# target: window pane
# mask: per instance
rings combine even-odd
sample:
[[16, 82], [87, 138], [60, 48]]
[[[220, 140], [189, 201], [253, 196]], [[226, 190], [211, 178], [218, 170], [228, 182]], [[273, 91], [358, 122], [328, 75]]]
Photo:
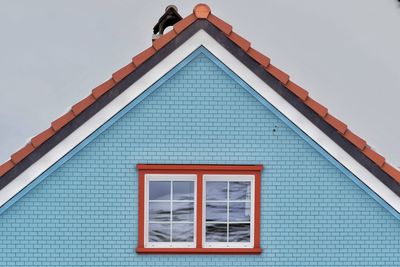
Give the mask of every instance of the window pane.
[[227, 242], [227, 224], [213, 224], [207, 223], [206, 226], [206, 242]]
[[173, 200], [193, 200], [194, 198], [194, 182], [190, 181], [173, 181]]
[[207, 202], [206, 205], [206, 221], [213, 221], [226, 222], [227, 220], [227, 203], [223, 202]]
[[229, 207], [229, 221], [239, 221], [243, 222], [250, 221], [251, 211], [251, 203], [249, 202], [230, 202]]
[[152, 200], [170, 200], [171, 188], [171, 182], [169, 181], [150, 181], [149, 184], [149, 199]]
[[194, 218], [194, 203], [192, 202], [173, 202], [173, 209], [172, 211], [173, 221], [180, 221], [193, 222]]
[[206, 184], [206, 200], [227, 200], [227, 187], [228, 183], [225, 181], [207, 181]]
[[193, 242], [194, 240], [194, 230], [193, 223], [185, 224], [187, 223], [180, 223], [176, 224], [173, 224], [172, 227], [172, 242]]
[[229, 192], [230, 200], [250, 200], [251, 198], [251, 183], [246, 181], [242, 182], [230, 182], [229, 187]]
[[170, 203], [168, 202], [150, 202], [149, 205], [149, 220], [152, 221], [170, 221], [170, 213], [171, 215]]
[[150, 223], [149, 226], [149, 236], [148, 238], [150, 242], [170, 242], [170, 224], [164, 224], [154, 223]]
[[250, 242], [250, 224], [230, 224], [229, 227], [229, 242]]

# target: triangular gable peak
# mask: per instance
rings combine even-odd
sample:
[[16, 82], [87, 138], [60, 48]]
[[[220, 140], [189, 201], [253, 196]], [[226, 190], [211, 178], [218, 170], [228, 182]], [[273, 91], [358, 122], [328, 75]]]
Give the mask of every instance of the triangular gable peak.
[[5, 205], [8, 201], [35, 181], [38, 176], [49, 170], [51, 166], [82, 142], [92, 133], [104, 125], [106, 121], [134, 100], [145, 95], [146, 90], [167, 72], [201, 46], [203, 46], [232, 70], [246, 83], [256, 90], [259, 95], [274, 106], [312, 140], [331, 155], [343, 168], [343, 172], [349, 172], [357, 178], [356, 182], [367, 191], [371, 190], [371, 195], [399, 217], [400, 207], [400, 171], [387, 163], [383, 157], [371, 149], [365, 141], [348, 129], [347, 125], [330, 114], [327, 109], [309, 96], [308, 92], [290, 80], [288, 75], [270, 63], [270, 59], [253, 48], [249, 42], [232, 30], [232, 26], [212, 14], [208, 6], [200, 3], [194, 8], [193, 13], [174, 25], [172, 30], [153, 42], [152, 46], [134, 57], [130, 63], [114, 73], [110, 79], [92, 90], [91, 94], [76, 104], [64, 115], [52, 122], [51, 127], [31, 139], [27, 145], [12, 155], [10, 160], [0, 166], [0, 207]]

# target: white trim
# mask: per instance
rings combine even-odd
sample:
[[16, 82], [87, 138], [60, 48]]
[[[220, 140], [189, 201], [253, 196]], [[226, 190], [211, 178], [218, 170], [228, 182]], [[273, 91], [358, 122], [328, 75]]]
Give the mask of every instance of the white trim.
[[[254, 194], [255, 192], [255, 175], [233, 175], [229, 174], [211, 175], [206, 174], [208, 175], [203, 175], [203, 200], [202, 207], [203, 205], [202, 214], [202, 248], [254, 248], [254, 229], [255, 207], [255, 198]], [[225, 182], [234, 181], [247, 181], [251, 182], [251, 208], [250, 229], [250, 242], [206, 242], [206, 205], [207, 181], [227, 181]], [[227, 224], [229, 226], [229, 205], [228, 207], [227, 222], [222, 222]], [[228, 199], [225, 203], [233, 202], [229, 200], [229, 182], [228, 185]], [[227, 230], [229, 235], [229, 228]], [[212, 223], [218, 223], [217, 221]]]
[[[196, 239], [197, 219], [196, 215], [197, 205], [197, 175], [193, 174], [145, 174], [145, 193], [144, 198], [145, 202], [144, 205], [145, 209], [144, 216], [144, 247], [147, 248], [196, 248]], [[193, 237], [193, 242], [148, 242], [148, 226], [149, 222], [148, 217], [148, 209], [149, 197], [148, 190], [150, 181], [194, 181], [194, 200], [189, 202], [194, 202]], [[172, 217], [171, 220], [164, 222], [172, 227]], [[172, 204], [172, 182], [171, 185], [171, 199], [167, 202]]]
[[243, 80], [263, 97], [305, 133], [358, 178], [398, 212], [400, 212], [400, 198], [364, 167], [353, 158], [303, 115], [258, 77], [242, 63], [231, 54], [209, 35], [204, 30], [200, 30], [158, 64], [120, 95], [67, 137], [0, 191], [0, 206], [2, 206], [46, 170], [103, 124], [109, 119], [132, 101], [170, 70], [201, 45], [208, 49], [212, 53]]

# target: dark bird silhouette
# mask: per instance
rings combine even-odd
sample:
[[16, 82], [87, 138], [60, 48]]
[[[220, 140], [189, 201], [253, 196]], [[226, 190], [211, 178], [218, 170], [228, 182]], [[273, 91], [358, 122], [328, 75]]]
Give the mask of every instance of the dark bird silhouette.
[[170, 5], [166, 7], [165, 12], [160, 18], [157, 23], [154, 27], [153, 29], [153, 33], [156, 34], [162, 35], [167, 27], [172, 26], [176, 23], [183, 19], [182, 18], [179, 14], [176, 6], [172, 5]]

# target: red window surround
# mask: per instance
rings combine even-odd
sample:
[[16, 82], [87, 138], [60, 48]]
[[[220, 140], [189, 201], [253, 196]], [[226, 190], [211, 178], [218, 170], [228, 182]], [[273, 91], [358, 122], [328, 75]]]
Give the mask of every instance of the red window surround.
[[[139, 183], [138, 202], [139, 206], [138, 217], [138, 245], [136, 251], [138, 253], [154, 253], [158, 254], [162, 253], [183, 254], [199, 254], [203, 253], [210, 254], [258, 254], [262, 252], [260, 245], [260, 196], [261, 186], [260, 182], [261, 178], [262, 165], [170, 165], [148, 164], [137, 164]], [[196, 248], [146, 248], [145, 245], [145, 175], [147, 174], [195, 174], [197, 177], [196, 189], [197, 207], [195, 211], [196, 215]], [[254, 232], [253, 247], [249, 248], [202, 248], [203, 236], [203, 211], [203, 175], [222, 175], [254, 175]]]

